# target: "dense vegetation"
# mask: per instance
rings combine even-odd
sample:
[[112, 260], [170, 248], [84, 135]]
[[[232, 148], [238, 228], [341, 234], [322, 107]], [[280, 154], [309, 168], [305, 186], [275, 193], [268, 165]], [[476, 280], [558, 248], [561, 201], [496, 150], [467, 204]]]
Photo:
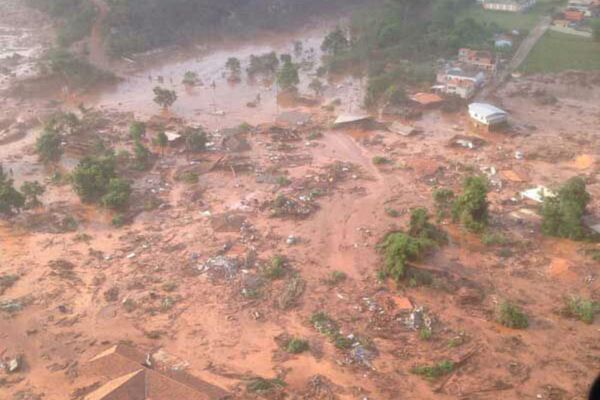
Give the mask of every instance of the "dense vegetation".
[[379, 7], [373, 7], [355, 16], [349, 34], [337, 28], [324, 40], [322, 48], [328, 55], [327, 64], [329, 71], [334, 72], [361, 65], [367, 67], [369, 80], [365, 102], [367, 106], [372, 106], [382, 98], [392, 88], [400, 88], [404, 85], [426, 83], [433, 79], [432, 62], [438, 58], [454, 55], [459, 47], [490, 48], [493, 33], [502, 30], [496, 24], [482, 24], [471, 18], [460, 18], [461, 13], [473, 5], [471, 0], [389, 0]]
[[42, 11], [47, 13], [58, 22], [57, 37], [57, 44], [61, 46], [67, 46], [86, 37], [89, 33], [93, 22], [96, 16], [96, 12], [95, 8], [90, 0], [26, 0], [29, 5]]
[[379, 274], [383, 279], [388, 277], [398, 281], [402, 280], [406, 276], [408, 264], [415, 261], [419, 260], [424, 254], [442, 244], [446, 243], [447, 239], [446, 234], [429, 222], [429, 215], [425, 209], [419, 208], [412, 211], [408, 232], [392, 232], [386, 235], [379, 246], [384, 258], [383, 267]]
[[541, 211], [543, 220], [541, 228], [543, 233], [547, 235], [567, 238], [574, 240], [581, 240], [589, 236], [588, 230], [584, 225], [582, 219], [586, 211], [586, 208], [591, 199], [590, 195], [587, 193], [585, 181], [582, 178], [576, 177], [570, 179], [562, 185], [555, 196], [545, 196]]
[[134, 52], [138, 52], [179, 42], [196, 40], [201, 37], [214, 36], [224, 33], [233, 34], [246, 34], [261, 29], [289, 29], [290, 23], [311, 15], [317, 15], [328, 7], [332, 9], [337, 5], [350, 3], [349, 1], [337, 0], [329, 1], [325, 4], [319, 0], [223, 0], [216, 2], [212, 0], [108, 0], [110, 11], [107, 21], [107, 41], [110, 53], [116, 56]]

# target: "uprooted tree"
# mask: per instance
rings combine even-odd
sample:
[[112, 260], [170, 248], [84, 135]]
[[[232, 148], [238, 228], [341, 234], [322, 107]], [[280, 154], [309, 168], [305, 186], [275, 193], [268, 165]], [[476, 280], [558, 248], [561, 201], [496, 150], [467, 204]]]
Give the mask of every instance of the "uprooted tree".
[[586, 183], [581, 177], [575, 177], [566, 181], [559, 189], [555, 196], [548, 196], [544, 197], [543, 204], [541, 208], [542, 222], [541, 229], [543, 234], [551, 236], [561, 237], [576, 240], [582, 240], [589, 236], [589, 231], [583, 223], [582, 219], [586, 211], [586, 208], [592, 198], [586, 190]]
[[388, 233], [378, 246], [383, 256], [384, 260], [383, 267], [380, 272], [381, 277], [388, 277], [398, 281], [402, 280], [406, 275], [409, 263], [417, 261], [425, 255], [426, 253], [447, 242], [446, 234], [434, 225], [429, 222], [429, 216], [426, 209], [418, 208], [412, 211], [409, 228], [407, 232], [403, 232], [397, 231]]

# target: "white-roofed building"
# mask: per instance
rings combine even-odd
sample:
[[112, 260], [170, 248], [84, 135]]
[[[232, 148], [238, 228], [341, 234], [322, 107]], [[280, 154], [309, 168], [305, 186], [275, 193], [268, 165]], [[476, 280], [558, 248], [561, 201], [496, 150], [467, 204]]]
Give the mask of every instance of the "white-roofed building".
[[500, 125], [506, 123], [508, 118], [508, 113], [490, 104], [484, 103], [471, 103], [468, 107], [470, 116], [476, 123], [484, 125], [490, 127]]

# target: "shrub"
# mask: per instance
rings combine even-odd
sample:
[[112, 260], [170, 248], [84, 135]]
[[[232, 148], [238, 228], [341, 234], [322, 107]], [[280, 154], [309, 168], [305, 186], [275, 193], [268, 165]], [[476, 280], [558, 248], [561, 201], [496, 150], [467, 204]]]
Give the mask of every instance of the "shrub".
[[277, 83], [280, 88], [285, 91], [290, 90], [294, 90], [299, 83], [298, 67], [289, 60], [286, 59], [281, 69], [278, 73], [277, 78]]
[[4, 173], [1, 163], [0, 165], [0, 214], [11, 214], [14, 212], [18, 212], [25, 204], [25, 197], [15, 189], [13, 179], [11, 179]]
[[82, 159], [72, 173], [72, 185], [74, 190], [83, 202], [97, 202], [107, 193], [111, 179], [116, 178], [115, 167], [115, 162], [114, 157], [86, 157]]
[[430, 340], [432, 336], [432, 332], [431, 328], [424, 326], [419, 329], [419, 339], [425, 341], [426, 341]]
[[308, 341], [302, 339], [296, 338], [292, 338], [287, 341], [285, 345], [285, 349], [288, 353], [295, 354], [299, 354], [309, 349], [309, 345]]
[[151, 153], [140, 141], [136, 141], [134, 145], [134, 168], [141, 171], [146, 169], [150, 166], [151, 162]]
[[397, 218], [400, 216], [400, 212], [394, 209], [387, 207], [385, 209], [385, 213], [389, 216], [393, 218]]
[[497, 322], [509, 328], [516, 329], [524, 329], [528, 327], [529, 323], [527, 315], [517, 306], [507, 301], [504, 301], [499, 304], [497, 311], [497, 315], [496, 318]]
[[133, 121], [130, 125], [129, 130], [129, 134], [130, 138], [134, 141], [138, 141], [142, 139], [146, 134], [146, 125], [144, 122], [138, 121]]
[[106, 194], [102, 197], [101, 201], [102, 205], [108, 208], [115, 209], [121, 209], [125, 207], [128, 203], [131, 192], [131, 187], [129, 183], [123, 179], [119, 178], [112, 178], [109, 182]]
[[44, 163], [56, 162], [59, 161], [63, 153], [61, 142], [61, 137], [59, 133], [53, 129], [46, 127], [41, 135], [36, 139], [35, 148], [36, 152], [40, 161]]
[[488, 204], [487, 200], [488, 186], [487, 180], [483, 177], [477, 176], [472, 176], [465, 179], [463, 186], [463, 193], [455, 199], [452, 208], [452, 217], [454, 222], [458, 222], [469, 231], [474, 232], [480, 232], [484, 230], [488, 223]]
[[285, 272], [284, 266], [285, 264], [285, 259], [279, 255], [276, 255], [271, 258], [270, 264], [265, 267], [262, 272], [265, 277], [272, 280], [280, 279], [284, 276]]
[[189, 171], [185, 171], [187, 172], [182, 173], [179, 179], [183, 182], [187, 184], [194, 184], [198, 183], [199, 179], [199, 177], [197, 173]]
[[565, 182], [558, 191], [557, 195], [553, 197], [549, 196], [545, 197], [543, 203], [541, 210], [542, 220], [541, 231], [546, 235], [567, 238], [573, 240], [581, 240], [587, 237], [588, 233], [585, 227], [582, 223], [582, 218], [591, 199], [589, 194], [586, 190], [586, 185], [583, 179], [579, 177], [574, 177]]
[[435, 379], [452, 372], [454, 367], [454, 363], [448, 360], [444, 360], [432, 365], [427, 365], [415, 366], [411, 369], [411, 373], [422, 376], [428, 379]]
[[30, 182], [25, 182], [21, 187], [21, 191], [25, 198], [25, 208], [34, 208], [40, 206], [41, 202], [39, 201], [38, 196], [41, 196], [45, 191], [45, 187], [41, 185], [38, 181], [34, 181]]
[[124, 214], [117, 214], [112, 217], [111, 223], [113, 226], [118, 228], [121, 227], [125, 225], [125, 219], [123, 215]]
[[285, 386], [285, 382], [278, 378], [272, 379], [266, 379], [261, 377], [257, 377], [250, 380], [246, 385], [247, 391], [255, 393], [262, 393], [270, 391], [277, 388]]
[[188, 152], [196, 153], [204, 151], [206, 147], [207, 139], [206, 134], [202, 128], [187, 128], [183, 134], [185, 137], [185, 147]]
[[331, 286], [334, 286], [346, 280], [347, 276], [344, 272], [340, 271], [332, 271], [327, 280], [327, 284]]
[[576, 296], [572, 296], [565, 299], [565, 306], [563, 312], [568, 317], [577, 319], [587, 324], [593, 323], [594, 318], [595, 314], [600, 312], [600, 303], [591, 300], [585, 299]]
[[450, 216], [450, 212], [452, 207], [452, 203], [454, 199], [454, 193], [452, 190], [444, 188], [438, 188], [433, 193], [433, 197], [436, 210], [436, 215], [438, 222]]
[[499, 245], [501, 246], [506, 245], [510, 243], [510, 241], [503, 233], [497, 232], [487, 232], [482, 235], [481, 241], [484, 245], [489, 246], [494, 246]]

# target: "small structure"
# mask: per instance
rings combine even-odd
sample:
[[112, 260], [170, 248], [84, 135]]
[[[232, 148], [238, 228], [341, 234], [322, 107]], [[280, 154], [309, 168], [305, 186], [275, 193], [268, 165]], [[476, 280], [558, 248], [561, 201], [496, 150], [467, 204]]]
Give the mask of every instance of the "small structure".
[[340, 114], [336, 119], [333, 124], [333, 128], [337, 129], [342, 128], [351, 128], [368, 130], [377, 129], [383, 126], [382, 124], [374, 120], [370, 115], [364, 114]]
[[390, 131], [397, 134], [408, 137], [416, 134], [422, 131], [422, 130], [413, 126], [404, 124], [396, 121], [391, 124], [389, 128]]
[[501, 11], [516, 12], [522, 12], [530, 8], [536, 4], [536, 0], [482, 0], [482, 4], [484, 9], [489, 10]]
[[507, 49], [512, 48], [513, 44], [513, 43], [512, 39], [506, 36], [502, 35], [496, 38], [494, 42], [495, 47], [499, 49]]
[[420, 92], [416, 93], [409, 98], [420, 106], [426, 108], [434, 107], [440, 104], [444, 101], [442, 97], [434, 93], [428, 93]]
[[182, 142], [182, 135], [176, 132], [172, 131], [166, 131], [165, 134], [170, 145], [176, 145]]
[[471, 103], [468, 107], [470, 117], [478, 124], [481, 124], [489, 128], [498, 126], [506, 123], [508, 119], [508, 113], [490, 104], [484, 103]]
[[542, 203], [545, 197], [554, 197], [557, 195], [552, 191], [544, 186], [538, 186], [533, 188], [525, 190], [520, 193], [521, 198], [529, 199], [537, 203]]

